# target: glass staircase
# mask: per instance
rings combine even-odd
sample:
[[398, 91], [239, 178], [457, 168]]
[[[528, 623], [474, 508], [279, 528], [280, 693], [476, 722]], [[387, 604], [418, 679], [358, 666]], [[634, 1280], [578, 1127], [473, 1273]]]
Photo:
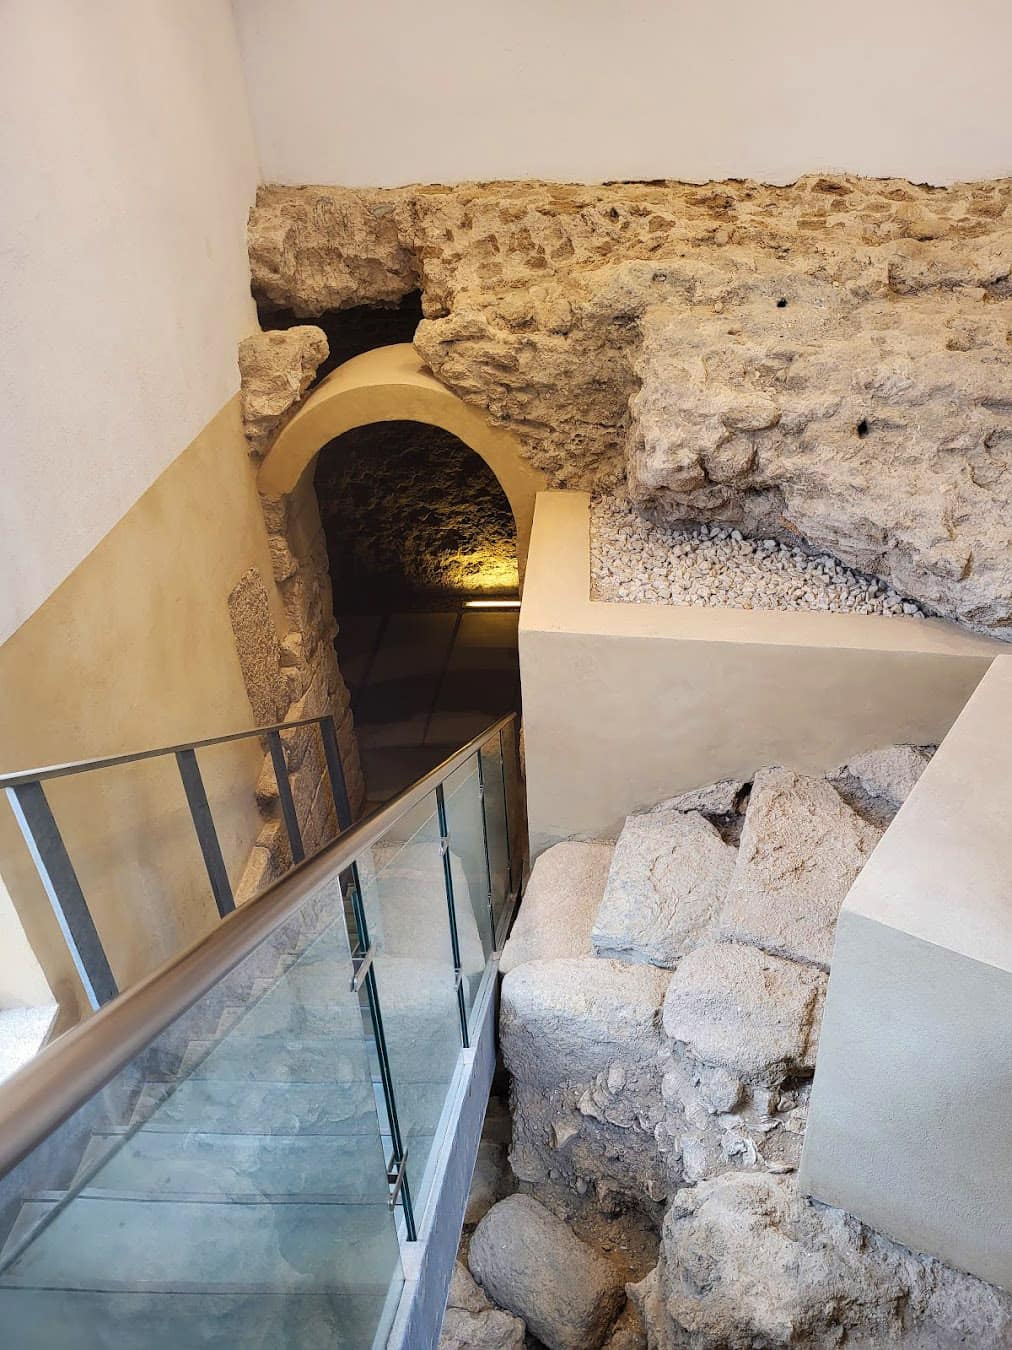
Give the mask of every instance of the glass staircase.
[[229, 915], [210, 937], [68, 1033], [0, 1089], [0, 1340], [14, 1350], [139, 1350], [385, 1347], [405, 1287], [404, 1256], [436, 1199], [438, 1142], [452, 1126], [453, 1086], [495, 973], [496, 957], [515, 903], [522, 845], [510, 818], [518, 787], [515, 719], [504, 719], [370, 819], [353, 828], [269, 890]]

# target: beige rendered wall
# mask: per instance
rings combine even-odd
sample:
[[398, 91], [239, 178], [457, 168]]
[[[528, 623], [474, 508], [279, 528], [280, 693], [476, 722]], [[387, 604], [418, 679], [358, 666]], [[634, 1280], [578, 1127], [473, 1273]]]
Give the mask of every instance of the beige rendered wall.
[[826, 168], [940, 182], [1012, 173], [1012, 85], [1007, 77], [1007, 53], [1012, 42], [1012, 8], [1003, 0], [890, 0], [852, 0], [846, 5], [813, 4], [810, 0], [695, 2], [691, 0], [628, 0], [621, 4], [533, 0], [449, 0], [425, 7], [408, 0], [369, 5], [346, 0], [236, 0], [236, 15], [266, 181], [388, 185], [417, 182], [536, 177], [581, 181], [667, 177], [695, 180], [750, 176], [781, 183]]
[[936, 743], [944, 736], [1003, 644], [966, 634], [946, 622], [820, 613], [787, 613], [593, 602], [589, 598], [589, 496], [575, 492], [543, 492], [538, 495], [519, 630], [531, 854], [564, 837], [614, 837], [626, 815], [674, 793], [727, 776], [748, 775], [763, 764], [786, 763], [806, 771], [824, 771], [858, 752], [893, 742]]
[[2, 876], [0, 876], [0, 1008], [37, 1006], [52, 1001], [52, 996], [42, 968], [29, 943]]
[[[231, 400], [27, 622], [0, 649], [0, 768], [7, 771], [217, 735], [253, 725], [227, 609], [228, 592], [251, 566], [261, 571], [281, 636], [287, 627], [272, 576], [266, 531], [235, 398]], [[207, 931], [217, 918], [174, 761], [170, 759], [52, 783], [49, 796], [120, 985], [132, 982]], [[66, 951], [7, 803], [0, 803], [0, 861], [11, 898], [66, 1019], [78, 1004], [80, 991]], [[261, 823], [252, 793], [264, 751], [255, 741], [200, 753], [200, 763], [234, 885]], [[4, 991], [4, 969], [11, 952], [0, 952], [0, 1002]]]
[[805, 1192], [848, 1210], [906, 1245], [935, 1255], [1012, 1291], [1012, 1131], [1009, 1126], [1012, 1079], [1012, 786], [1008, 770], [1008, 748], [1012, 734], [1012, 655], [996, 659], [848, 894], [839, 922], [800, 1177]]
[[5, 188], [0, 220], [3, 298], [0, 364], [3, 404], [3, 493], [0, 497], [0, 641], [9, 636], [74, 568], [213, 417], [237, 389], [236, 342], [257, 327], [249, 290], [244, 221], [256, 190], [258, 170], [229, 0], [9, 0], [3, 5], [0, 55], [0, 173]]

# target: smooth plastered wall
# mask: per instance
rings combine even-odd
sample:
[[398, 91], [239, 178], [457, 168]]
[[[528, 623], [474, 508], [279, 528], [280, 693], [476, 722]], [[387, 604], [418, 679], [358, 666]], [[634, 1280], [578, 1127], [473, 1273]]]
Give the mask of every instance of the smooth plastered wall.
[[935, 1255], [1012, 1290], [1012, 1134], [1007, 1121], [1012, 1079], [1012, 843], [1008, 825], [1012, 804], [1006, 752], [1012, 729], [1012, 656], [996, 659], [857, 879], [840, 915], [799, 1183], [808, 1194], [849, 1211], [910, 1247]]
[[566, 836], [615, 837], [626, 815], [672, 795], [725, 777], [748, 777], [759, 767], [777, 763], [822, 773], [858, 752], [894, 743], [935, 744], [944, 736], [1003, 644], [974, 636], [942, 621], [820, 613], [793, 613], [590, 601], [589, 496], [583, 492], [538, 493], [519, 630], [529, 821], [533, 854]]
[[3, 492], [0, 496], [0, 642], [35, 610], [232, 396], [238, 385], [236, 341], [257, 327], [250, 294], [244, 223], [257, 186], [258, 168], [229, 0], [107, 0], [83, 5], [72, 0], [13, 0], [3, 6], [3, 40], [0, 44], [0, 174], [5, 185], [0, 234], [4, 300], [0, 348], [3, 394]]
[[[257, 567], [266, 585], [279, 637], [288, 627], [274, 582], [264, 519], [234, 397], [41, 607], [0, 649], [0, 768], [9, 771], [215, 736], [254, 725], [226, 604], [230, 591], [250, 567]], [[118, 981], [125, 987], [209, 931], [217, 919], [174, 758], [52, 782], [48, 794]], [[70, 959], [9, 808], [0, 803], [0, 852], [4, 877], [23, 930], [68, 1021], [84, 1006]], [[199, 762], [234, 887], [261, 825], [253, 789], [263, 761], [263, 747], [255, 740], [199, 752]], [[15, 948], [0, 951], [0, 1003], [5, 983], [20, 978]]]
[[843, 7], [782, 0], [772, 6], [732, 0], [719, 5], [633, 0], [621, 5], [572, 0], [518, 0], [508, 6], [480, 0], [423, 6], [404, 0], [374, 6], [328, 0], [236, 0], [236, 16], [266, 181], [386, 185], [534, 177], [582, 181], [668, 177], [690, 180], [747, 176], [784, 183], [806, 172], [834, 169], [938, 183], [1012, 173], [1012, 84], [1007, 77], [1007, 55], [1012, 39], [1012, 8], [998, 0], [959, 5], [947, 0], [854, 0]]

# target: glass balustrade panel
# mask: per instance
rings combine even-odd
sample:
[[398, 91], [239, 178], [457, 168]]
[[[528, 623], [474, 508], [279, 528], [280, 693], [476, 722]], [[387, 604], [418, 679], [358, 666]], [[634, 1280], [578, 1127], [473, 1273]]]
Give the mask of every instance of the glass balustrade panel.
[[444, 785], [444, 796], [451, 874], [455, 906], [465, 1005], [469, 1018], [475, 1006], [488, 963], [495, 946], [491, 908], [490, 877], [487, 858], [481, 784], [477, 754], [447, 776]]
[[508, 919], [510, 895], [510, 852], [509, 829], [504, 784], [502, 745], [498, 733], [482, 746], [480, 751], [484, 796], [485, 825], [488, 842], [489, 868], [491, 877], [492, 899], [497, 945], [501, 946], [505, 938], [503, 928]]
[[377, 1103], [377, 1050], [353, 977], [340, 880], [321, 885], [292, 916], [0, 1183], [0, 1317], [4, 1343], [26, 1350], [78, 1345], [231, 1350], [240, 1345], [368, 1347], [384, 1343], [404, 1281]]
[[462, 1047], [460, 1006], [450, 924], [437, 803], [434, 792], [402, 816], [371, 849], [371, 857], [359, 859], [359, 874], [387, 1055], [415, 1211], [418, 1219], [431, 1190], [435, 1143]]

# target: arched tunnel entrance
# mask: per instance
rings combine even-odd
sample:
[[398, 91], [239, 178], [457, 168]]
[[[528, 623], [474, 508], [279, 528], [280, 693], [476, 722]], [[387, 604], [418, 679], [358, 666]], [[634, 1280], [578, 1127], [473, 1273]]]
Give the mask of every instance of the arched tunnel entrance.
[[[338, 735], [354, 809], [386, 800], [459, 747], [497, 716], [518, 707], [517, 609], [537, 494], [547, 482], [527, 461], [516, 439], [435, 379], [408, 343], [361, 352], [326, 375], [282, 429], [261, 465], [258, 478], [278, 584], [298, 642], [311, 665], [312, 683], [298, 711], [337, 709]], [[351, 717], [344, 716], [343, 684], [352, 690]]]
[[369, 807], [380, 803], [433, 767], [499, 715], [519, 709], [517, 528], [508, 498], [489, 465], [453, 433], [441, 427], [407, 419], [365, 424], [342, 433], [320, 449], [313, 480], [326, 540], [336, 621], [338, 663], [349, 689]]

